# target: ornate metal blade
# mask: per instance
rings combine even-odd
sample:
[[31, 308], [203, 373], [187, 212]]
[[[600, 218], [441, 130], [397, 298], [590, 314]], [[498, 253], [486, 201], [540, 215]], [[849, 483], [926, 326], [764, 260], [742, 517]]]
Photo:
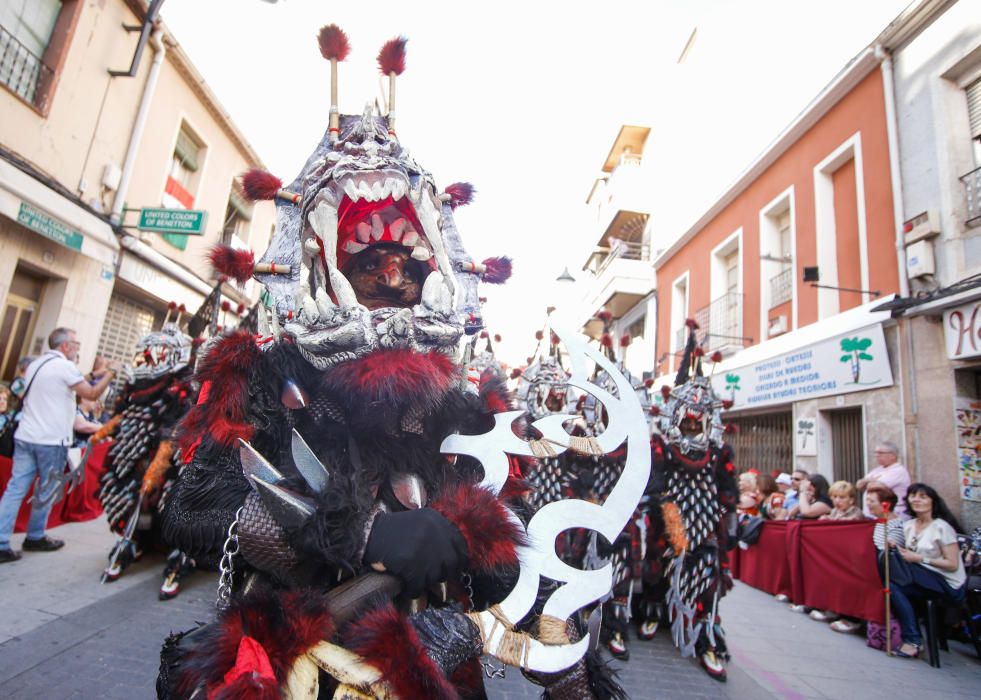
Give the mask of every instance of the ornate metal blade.
[[251, 444], [244, 440], [239, 439], [240, 449], [240, 460], [244, 475], [248, 478], [258, 478], [273, 484], [277, 484], [284, 480], [284, 476], [263, 457]]
[[282, 525], [291, 528], [300, 527], [316, 513], [316, 507], [311, 500], [293, 492], [262, 480], [256, 477], [251, 477], [252, 484], [267, 509], [276, 521]]
[[300, 434], [294, 429], [292, 433], [292, 455], [296, 466], [301, 475], [313, 491], [319, 494], [325, 491], [329, 482], [330, 474], [326, 467], [316, 456]]

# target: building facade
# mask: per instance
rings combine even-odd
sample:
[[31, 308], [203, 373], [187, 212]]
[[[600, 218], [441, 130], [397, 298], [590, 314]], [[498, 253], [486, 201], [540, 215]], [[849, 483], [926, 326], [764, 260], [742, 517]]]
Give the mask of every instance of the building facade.
[[903, 416], [896, 325], [888, 312], [875, 312], [872, 308], [899, 292], [889, 139], [881, 58], [871, 47], [859, 54], [697, 222], [664, 250], [654, 263], [658, 283], [657, 386], [672, 383], [686, 339], [688, 318], [698, 323], [697, 335], [708, 356], [719, 352], [723, 360], [704, 363], [719, 394], [733, 402], [726, 419], [739, 429], [732, 437], [740, 468], [789, 471], [797, 466], [836, 479], [858, 480], [873, 461], [874, 445], [880, 440], [903, 441]]
[[[140, 35], [123, 27], [144, 25], [147, 7], [137, 0], [110, 0], [98, 4], [73, 0], [24, 0], [4, 3], [0, 12], [0, 209], [0, 309], [0, 380], [11, 379], [18, 357], [42, 351], [45, 337], [56, 325], [77, 328], [82, 345], [79, 364], [87, 369], [97, 353], [128, 363], [136, 341], [162, 319], [171, 300], [194, 312], [214, 285], [206, 257], [207, 249], [218, 241], [263, 251], [274, 224], [274, 208], [268, 204], [253, 206], [241, 196], [238, 174], [263, 164], [163, 23], [150, 25], [143, 55], [134, 57]], [[200, 236], [138, 229], [142, 208], [204, 211]], [[225, 293], [232, 306], [252, 304], [257, 294], [251, 287], [226, 286]]]

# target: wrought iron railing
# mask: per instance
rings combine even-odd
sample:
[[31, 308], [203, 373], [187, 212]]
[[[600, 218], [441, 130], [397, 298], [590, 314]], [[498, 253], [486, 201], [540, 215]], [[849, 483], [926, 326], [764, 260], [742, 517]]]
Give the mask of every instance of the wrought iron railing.
[[793, 287], [793, 268], [789, 267], [770, 279], [770, 309], [791, 300]]
[[964, 175], [960, 179], [966, 188], [967, 211], [966, 226], [971, 227], [981, 225], [981, 166]]
[[694, 319], [699, 326], [698, 336], [706, 350], [712, 351], [727, 346], [743, 347], [747, 339], [743, 338], [743, 294], [731, 292], [718, 298], [706, 306], [695, 312]]
[[40, 102], [39, 87], [52, 79], [53, 71], [43, 61], [20, 42], [4, 27], [0, 25], [0, 82], [28, 102], [40, 107], [44, 107]]

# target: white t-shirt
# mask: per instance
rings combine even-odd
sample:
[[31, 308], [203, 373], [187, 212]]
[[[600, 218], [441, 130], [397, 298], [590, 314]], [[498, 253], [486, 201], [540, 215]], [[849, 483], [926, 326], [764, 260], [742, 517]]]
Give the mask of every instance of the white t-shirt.
[[[910, 550], [932, 559], [945, 558], [941, 546], [957, 542], [956, 533], [951, 525], [944, 520], [937, 518], [917, 534], [915, 519], [904, 522], [904, 528], [906, 547]], [[958, 589], [963, 585], [966, 579], [965, 569], [959, 551], [957, 557], [958, 569], [952, 572], [943, 570], [931, 565], [921, 564], [926, 568], [942, 575], [953, 589]]]
[[43, 445], [70, 445], [72, 441], [76, 402], [76, 396], [71, 387], [86, 380], [77, 367], [58, 350], [48, 350], [30, 364], [24, 378], [31, 385], [19, 416], [19, 424], [14, 436], [16, 440]]

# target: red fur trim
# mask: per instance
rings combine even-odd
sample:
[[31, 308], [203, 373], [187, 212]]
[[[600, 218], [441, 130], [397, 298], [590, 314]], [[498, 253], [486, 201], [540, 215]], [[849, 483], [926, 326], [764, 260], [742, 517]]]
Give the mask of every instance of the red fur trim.
[[408, 619], [400, 614], [389, 604], [363, 616], [348, 629], [346, 647], [363, 658], [367, 663], [379, 671], [398, 697], [440, 700], [454, 700], [458, 698], [456, 691], [429, 656]]
[[384, 44], [377, 57], [378, 64], [382, 74], [387, 76], [393, 73], [396, 75], [401, 75], [405, 68], [405, 49], [408, 38], [400, 36], [389, 40]]
[[225, 684], [214, 692], [210, 692], [207, 697], [208, 700], [279, 700], [281, 697], [279, 685], [275, 679], [262, 678], [253, 674], [244, 674], [236, 677], [233, 681]]
[[524, 542], [525, 536], [519, 524], [509, 517], [509, 512], [503, 502], [488, 490], [474, 484], [460, 483], [445, 490], [432, 506], [460, 530], [468, 544], [470, 567], [479, 570], [489, 570], [518, 567], [517, 547]]
[[346, 34], [335, 23], [321, 28], [318, 37], [318, 41], [321, 53], [324, 58], [329, 60], [334, 58], [338, 61], [344, 61], [350, 52], [350, 45]]
[[[185, 417], [181, 424], [178, 442], [183, 452], [191, 452], [204, 436], [208, 435], [224, 447], [232, 447], [238, 438], [249, 440], [253, 432], [253, 426], [247, 422], [248, 385], [252, 370], [261, 357], [251, 334], [246, 331], [236, 331], [220, 339], [199, 363], [196, 374], [202, 385], [202, 391], [197, 404]], [[220, 386], [220, 391], [211, 389]]]
[[649, 409], [649, 411], [650, 415], [655, 416], [659, 416], [661, 412], [661, 411], [660, 407], [656, 405], [652, 405]]
[[243, 193], [250, 201], [265, 201], [274, 199], [283, 186], [282, 180], [272, 174], [257, 168], [252, 168], [241, 175]]
[[493, 284], [502, 284], [510, 278], [512, 273], [512, 262], [510, 258], [505, 256], [499, 257], [492, 257], [484, 259], [482, 263], [485, 269], [481, 276], [482, 281]]
[[458, 182], [450, 185], [445, 188], [445, 193], [450, 195], [450, 206], [454, 209], [459, 206], [470, 204], [476, 191], [472, 184], [464, 182]]
[[[196, 634], [189, 644], [186, 656], [180, 667], [177, 686], [177, 697], [188, 697], [195, 687], [203, 681], [211, 690], [217, 690], [226, 682], [226, 676], [237, 664], [241, 643], [246, 636], [253, 638], [265, 653], [279, 686], [285, 681], [296, 658], [320, 641], [330, 639], [334, 633], [333, 622], [322, 595], [313, 590], [294, 589], [289, 591], [272, 592], [264, 590], [234, 604], [220, 615], [213, 624]], [[229, 699], [240, 697], [230, 693], [222, 696]], [[262, 694], [248, 697], [265, 698]]]
[[243, 284], [250, 278], [254, 270], [255, 261], [253, 251], [235, 249], [228, 245], [216, 245], [210, 249], [208, 256], [210, 263], [216, 271]]

